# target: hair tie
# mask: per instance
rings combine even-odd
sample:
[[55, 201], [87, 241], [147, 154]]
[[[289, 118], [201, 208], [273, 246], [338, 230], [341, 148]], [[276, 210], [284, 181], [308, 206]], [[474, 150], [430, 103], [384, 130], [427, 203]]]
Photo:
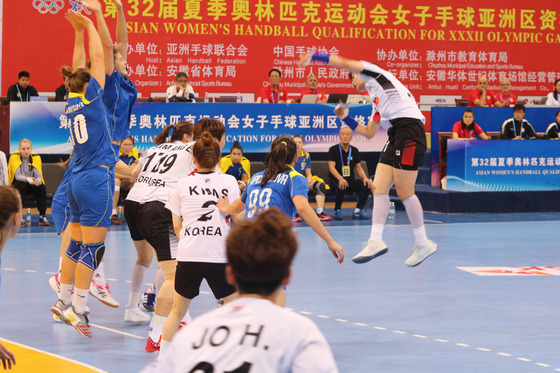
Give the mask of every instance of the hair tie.
[[282, 145], [283, 143], [286, 147], [287, 145], [288, 144], [284, 141], [282, 141]]

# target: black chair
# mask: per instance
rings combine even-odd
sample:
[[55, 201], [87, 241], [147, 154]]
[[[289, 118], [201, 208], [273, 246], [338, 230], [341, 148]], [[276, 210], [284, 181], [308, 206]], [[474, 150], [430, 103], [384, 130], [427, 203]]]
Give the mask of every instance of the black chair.
[[456, 105], [458, 107], [467, 107], [468, 105], [468, 99], [455, 99]]
[[440, 180], [446, 176], [447, 166], [447, 141], [452, 137], [452, 132], [437, 132], [439, 147], [439, 166]]

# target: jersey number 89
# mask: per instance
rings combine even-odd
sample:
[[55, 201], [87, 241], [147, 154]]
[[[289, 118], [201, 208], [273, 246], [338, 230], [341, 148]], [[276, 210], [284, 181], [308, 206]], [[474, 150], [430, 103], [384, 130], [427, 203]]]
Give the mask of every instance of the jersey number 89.
[[252, 190], [249, 196], [249, 210], [247, 213], [247, 218], [253, 218], [258, 211], [268, 209], [272, 193], [272, 188], [265, 188], [261, 190], [258, 189]]

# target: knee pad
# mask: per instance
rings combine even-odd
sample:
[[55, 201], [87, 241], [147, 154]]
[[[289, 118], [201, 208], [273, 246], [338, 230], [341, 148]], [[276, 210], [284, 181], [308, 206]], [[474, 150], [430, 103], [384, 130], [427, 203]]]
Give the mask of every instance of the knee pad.
[[102, 259], [104, 254], [105, 248], [104, 242], [99, 243], [87, 244], [82, 246], [80, 257], [78, 262], [83, 264], [89, 268], [95, 271], [98, 267]]
[[82, 243], [71, 239], [71, 240], [65, 254], [68, 258], [75, 262], [78, 262], [80, 256]]
[[325, 195], [326, 193], [326, 187], [324, 183], [319, 181], [316, 181], [313, 185], [313, 189], [315, 190], [317, 194], [321, 195]]

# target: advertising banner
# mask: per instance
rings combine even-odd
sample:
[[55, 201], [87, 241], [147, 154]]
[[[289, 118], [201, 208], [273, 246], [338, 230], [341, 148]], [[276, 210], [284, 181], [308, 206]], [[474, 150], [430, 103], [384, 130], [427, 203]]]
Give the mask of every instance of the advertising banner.
[[458, 140], [448, 140], [447, 189], [458, 191], [525, 191], [560, 190], [560, 147], [557, 140], [528, 140], [522, 141], [500, 140], [492, 141], [474, 140], [470, 141]]
[[[306, 150], [310, 152], [327, 152], [330, 146], [339, 142], [338, 136], [342, 123], [333, 112], [335, 105], [329, 104], [248, 104], [226, 103], [136, 103], [132, 111], [130, 131], [135, 140], [135, 145], [141, 152], [155, 145], [152, 139], [168, 125], [186, 120], [194, 123], [202, 117], [216, 118], [223, 122], [226, 128], [226, 144], [223, 151], [227, 153], [236, 139], [247, 153], [267, 153], [275, 137], [285, 134], [303, 136]], [[26, 137], [32, 141], [34, 152], [41, 154], [70, 154], [72, 147], [69, 138], [68, 122], [64, 112], [65, 102], [12, 102], [10, 110], [10, 152], [17, 150], [21, 139]], [[354, 135], [353, 144], [362, 151], [380, 151], [387, 140], [386, 130], [380, 129], [375, 137], [369, 140], [359, 135]], [[372, 105], [352, 105], [350, 110], [355, 119], [360, 123], [366, 123], [371, 117]]]
[[[320, 89], [328, 93], [353, 92], [347, 72], [331, 67], [316, 65], [298, 68], [299, 57], [307, 51], [321, 51], [356, 59], [374, 61], [397, 76], [415, 96], [432, 94], [468, 96], [480, 75], [488, 76], [490, 90], [499, 93], [499, 78], [506, 76], [511, 80], [513, 94], [529, 96], [542, 96], [553, 90], [555, 80], [560, 77], [560, 68], [557, 62], [560, 56], [560, 3], [549, 0], [534, 2], [515, 0], [498, 0], [491, 2], [442, 2], [437, 0], [359, 1], [217, 0], [122, 0], [128, 31], [128, 61], [132, 80], [144, 97], [165, 91], [180, 70], [186, 72], [197, 96], [204, 96], [206, 92], [251, 92], [258, 96], [262, 86], [268, 84], [268, 72], [272, 67], [282, 70], [282, 83], [291, 95], [298, 96], [305, 87], [305, 79], [311, 73], [317, 75]], [[79, 0], [3, 1], [2, 92], [16, 82], [20, 69], [31, 72], [31, 84], [41, 92], [53, 92], [62, 82], [60, 67], [71, 64], [74, 32], [63, 16], [72, 9], [94, 18]], [[117, 10], [111, 0], [103, 0], [104, 12], [114, 42]]]

